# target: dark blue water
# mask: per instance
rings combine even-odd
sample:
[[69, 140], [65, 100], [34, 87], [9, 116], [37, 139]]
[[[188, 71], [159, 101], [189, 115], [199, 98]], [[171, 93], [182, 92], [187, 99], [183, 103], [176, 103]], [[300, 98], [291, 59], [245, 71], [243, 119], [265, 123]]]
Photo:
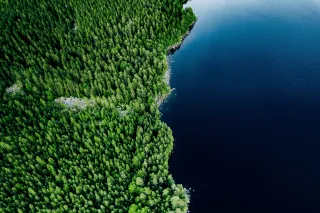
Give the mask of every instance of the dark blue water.
[[193, 0], [191, 4], [199, 19], [193, 30], [180, 49], [171, 58], [172, 75], [171, 86], [176, 89], [175, 93], [163, 107], [163, 120], [172, 128], [175, 141], [175, 148], [170, 160], [170, 169], [177, 183], [182, 183], [185, 187], [193, 189], [190, 209], [191, 213], [213, 212], [218, 213], [233, 213], [237, 212], [252, 213], [283, 213], [292, 212], [307, 213], [320, 212], [320, 2], [316, 0], [291, 1], [225, 0]]

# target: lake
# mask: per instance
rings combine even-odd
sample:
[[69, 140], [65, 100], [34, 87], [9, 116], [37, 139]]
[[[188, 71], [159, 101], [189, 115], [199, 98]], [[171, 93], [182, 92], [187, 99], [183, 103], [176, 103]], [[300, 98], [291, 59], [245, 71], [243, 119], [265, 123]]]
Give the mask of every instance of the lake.
[[187, 188], [192, 188], [190, 208], [190, 213], [233, 213], [237, 212], [252, 213], [283, 213], [292, 212], [307, 213], [320, 212], [320, 0], [298, 0], [294, 1], [274, 0], [193, 0], [189, 3], [199, 18], [191, 33], [184, 42], [179, 51], [170, 57], [172, 71], [171, 88], [177, 88], [162, 107], [163, 119], [173, 131], [175, 147], [170, 160], [170, 170], [176, 182], [182, 184]]

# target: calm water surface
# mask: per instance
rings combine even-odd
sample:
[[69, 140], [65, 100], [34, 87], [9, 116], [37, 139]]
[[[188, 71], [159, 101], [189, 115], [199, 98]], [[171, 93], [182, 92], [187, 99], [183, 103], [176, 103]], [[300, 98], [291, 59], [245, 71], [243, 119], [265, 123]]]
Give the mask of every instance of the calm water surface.
[[163, 120], [172, 128], [175, 140], [175, 148], [170, 160], [170, 170], [177, 182], [193, 189], [190, 209], [191, 213], [213, 212], [218, 213], [281, 213], [293, 212], [306, 213], [320, 213], [320, 0], [294, 0], [290, 1], [278, 0], [192, 0], [191, 4], [199, 19], [191, 34], [187, 38], [179, 51], [171, 57], [172, 76], [171, 86], [177, 90], [162, 107]]

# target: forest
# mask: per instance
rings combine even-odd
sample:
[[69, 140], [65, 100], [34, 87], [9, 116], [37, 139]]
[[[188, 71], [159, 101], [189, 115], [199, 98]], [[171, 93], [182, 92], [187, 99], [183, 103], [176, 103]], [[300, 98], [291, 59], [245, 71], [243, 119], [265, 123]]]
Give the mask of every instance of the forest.
[[173, 148], [173, 137], [170, 128], [163, 122], [156, 102], [157, 97], [168, 93], [170, 88], [163, 79], [168, 67], [166, 56], [169, 47], [178, 43], [196, 19], [191, 8], [183, 8], [184, 0], [14, 0], [0, 0], [0, 189], [0, 212], [79, 212], [142, 213], [187, 212], [189, 200], [188, 192], [181, 184], [176, 184], [168, 170], [168, 161]]

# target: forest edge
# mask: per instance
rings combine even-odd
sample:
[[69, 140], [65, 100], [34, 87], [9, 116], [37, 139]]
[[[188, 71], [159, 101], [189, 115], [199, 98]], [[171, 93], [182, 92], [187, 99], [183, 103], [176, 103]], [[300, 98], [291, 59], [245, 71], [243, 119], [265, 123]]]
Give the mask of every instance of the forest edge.
[[[193, 22], [192, 22], [187, 31], [181, 38], [179, 42], [173, 45], [168, 47], [167, 52], [167, 60], [168, 68], [164, 76], [164, 80], [166, 84], [170, 87], [171, 69], [168, 55], [172, 55], [178, 50], [179, 50], [183, 42], [190, 33], [196, 23], [196, 22], [198, 18], [195, 18], [197, 19]], [[169, 92], [162, 95], [159, 95], [156, 99], [156, 103], [159, 108], [169, 95], [176, 89], [174, 88], [170, 88]]]

